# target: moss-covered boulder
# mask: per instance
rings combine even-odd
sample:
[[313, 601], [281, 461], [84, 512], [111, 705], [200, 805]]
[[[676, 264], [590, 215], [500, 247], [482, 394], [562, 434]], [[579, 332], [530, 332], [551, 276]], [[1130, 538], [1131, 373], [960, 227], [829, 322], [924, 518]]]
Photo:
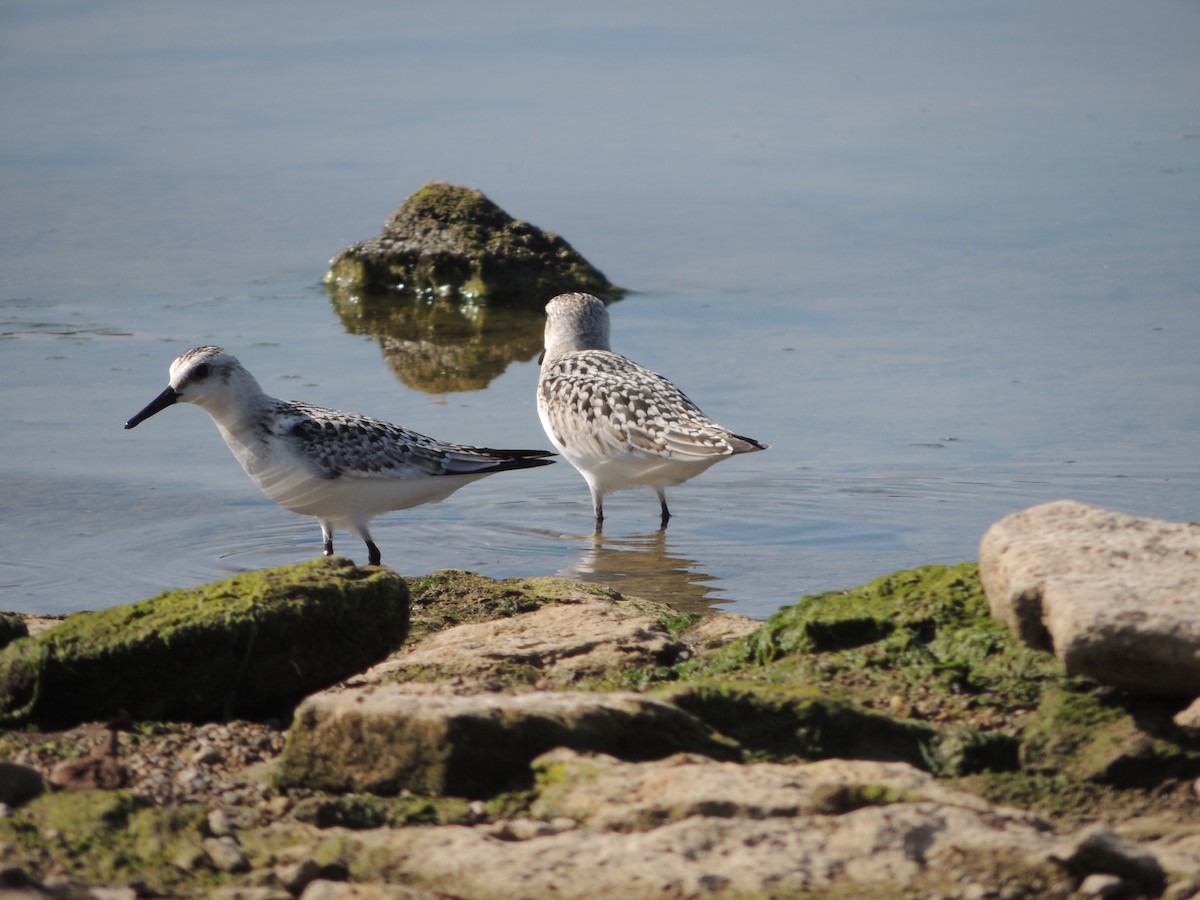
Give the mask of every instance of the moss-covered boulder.
[[[905, 761], [942, 775], [1018, 772], [1032, 797], [1045, 784], [1062, 791], [1063, 781], [1114, 784], [1142, 784], [1200, 774], [1198, 743], [1171, 722], [1177, 707], [1156, 698], [1116, 691], [1086, 679], [1068, 677], [1052, 654], [1025, 646], [991, 616], [974, 563], [896, 572], [853, 589], [807, 597], [771, 616], [757, 631], [719, 651], [678, 666], [679, 681], [666, 690], [673, 701], [759, 757], [769, 759], [846, 757]], [[1018, 790], [1006, 774], [1002, 790], [1011, 797]]]
[[672, 701], [755, 755], [775, 759], [797, 759], [816, 760], [833, 758], [904, 762], [939, 775], [960, 775], [983, 771], [1004, 771], [1018, 768], [1018, 741], [1003, 734], [991, 734], [964, 726], [943, 726], [895, 717], [804, 690], [795, 691], [717, 683], [694, 685], [671, 692]]
[[420, 794], [489, 797], [500, 791], [528, 787], [533, 781], [531, 762], [555, 746], [597, 752], [625, 759], [646, 760], [688, 751], [725, 759], [737, 757], [738, 750], [678, 707], [632, 693], [568, 692], [487, 693], [456, 695], [410, 693], [403, 685], [380, 685], [357, 691], [327, 691], [309, 697], [298, 707], [275, 780], [280, 787], [333, 792], [365, 792], [391, 796], [405, 790]]
[[341, 290], [381, 289], [437, 297], [455, 297], [468, 302], [484, 300], [540, 308], [552, 297], [562, 292], [583, 291], [609, 297], [620, 291], [561, 237], [510, 216], [480, 191], [443, 182], [429, 182], [407, 199], [387, 221], [380, 236], [348, 246], [333, 259], [324, 281]]
[[210, 720], [253, 713], [294, 700], [374, 664], [402, 643], [407, 633], [409, 591], [401, 577], [385, 569], [356, 567], [348, 560], [337, 557], [245, 574], [196, 588], [166, 593], [129, 605], [71, 616], [52, 629], [14, 642], [0, 652], [0, 714], [6, 723], [56, 728], [125, 714], [138, 719]]
[[1043, 772], [1093, 782], [1130, 786], [1151, 786], [1167, 780], [1193, 778], [1200, 770], [1200, 743], [1175, 726], [1172, 720], [1173, 706], [1154, 698], [1148, 698], [1103, 688], [1082, 691], [1069, 683], [1046, 690], [1020, 733], [1022, 765], [1027, 772]]
[[28, 635], [28, 627], [21, 616], [10, 613], [0, 613], [0, 649], [17, 639]]

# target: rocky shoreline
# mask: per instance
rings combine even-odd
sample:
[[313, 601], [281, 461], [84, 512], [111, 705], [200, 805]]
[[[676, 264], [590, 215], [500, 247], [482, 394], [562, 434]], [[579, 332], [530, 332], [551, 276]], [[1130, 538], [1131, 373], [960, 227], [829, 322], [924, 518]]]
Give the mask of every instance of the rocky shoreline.
[[[1200, 893], [1200, 735], [1192, 704], [1200, 618], [1196, 574], [1200, 527], [1127, 517], [1068, 503], [1035, 508], [998, 523], [983, 540], [980, 562], [893, 573], [855, 589], [805, 598], [762, 622], [731, 614], [690, 615], [600, 586], [553, 578], [495, 580], [455, 570], [409, 579], [336, 559], [273, 570], [62, 622], [8, 623], [13, 639], [0, 653], [0, 802], [0, 895], [33, 897], [418, 898], [451, 897], [1189, 897]], [[191, 628], [179, 610], [195, 610], [204, 625]]]

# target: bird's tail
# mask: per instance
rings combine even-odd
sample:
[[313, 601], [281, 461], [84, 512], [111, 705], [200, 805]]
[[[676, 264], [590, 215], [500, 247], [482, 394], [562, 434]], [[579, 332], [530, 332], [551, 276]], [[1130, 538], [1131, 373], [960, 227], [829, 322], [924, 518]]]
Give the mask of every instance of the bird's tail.
[[558, 455], [551, 451], [543, 450], [515, 450], [507, 449], [475, 448], [477, 453], [496, 459], [495, 464], [486, 466], [488, 472], [503, 471], [534, 467], [552, 464], [556, 460], [548, 458]]
[[734, 453], [750, 452], [768, 449], [770, 445], [752, 438], [731, 433], [729, 436]]

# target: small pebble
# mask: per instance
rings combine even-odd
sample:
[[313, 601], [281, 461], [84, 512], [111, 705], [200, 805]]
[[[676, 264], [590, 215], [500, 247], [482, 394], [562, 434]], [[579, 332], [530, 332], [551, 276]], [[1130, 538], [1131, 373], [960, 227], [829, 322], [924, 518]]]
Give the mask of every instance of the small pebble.
[[1086, 877], [1080, 885], [1078, 892], [1081, 896], [1104, 898], [1123, 896], [1127, 891], [1128, 885], [1118, 876], [1105, 873], [1095, 873]]
[[136, 889], [132, 887], [92, 887], [88, 889], [88, 897], [95, 900], [138, 900], [139, 895]]
[[250, 867], [248, 860], [241, 848], [228, 836], [218, 838], [206, 838], [203, 843], [204, 851], [213, 867], [220, 871], [230, 873], [238, 873], [248, 871]]
[[189, 872], [199, 868], [207, 861], [207, 855], [202, 849], [194, 847], [183, 847], [171, 860], [171, 864], [182, 871]]
[[201, 744], [195, 750], [191, 758], [192, 765], [211, 765], [219, 763], [224, 760], [224, 756], [220, 750], [209, 744]]
[[212, 836], [218, 837], [229, 835], [232, 830], [231, 824], [228, 816], [222, 809], [214, 809], [209, 812], [207, 816], [207, 824], [209, 832]]
[[323, 866], [311, 858], [306, 858], [299, 861], [277, 867], [274, 871], [281, 884], [293, 895], [299, 895], [307, 885], [318, 878], [322, 874]]

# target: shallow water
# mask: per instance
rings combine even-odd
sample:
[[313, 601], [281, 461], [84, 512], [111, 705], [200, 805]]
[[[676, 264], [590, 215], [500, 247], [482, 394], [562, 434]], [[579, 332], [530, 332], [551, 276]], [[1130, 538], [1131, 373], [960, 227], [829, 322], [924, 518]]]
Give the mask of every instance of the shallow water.
[[[1200, 520], [1200, 109], [1199, 12], [1189, 4], [1012, 4], [985, 10], [946, 3], [615, 6], [583, 11], [534, 4], [470, 5], [470, 14], [355, 3], [331, 22], [316, 4], [11, 4], [0, 12], [0, 314], [0, 607], [42, 613], [102, 607], [251, 568], [308, 559], [321, 551], [317, 523], [279, 509], [256, 492], [200, 409], [175, 407], [125, 433], [121, 424], [163, 388], [170, 359], [192, 345], [217, 342], [233, 350], [271, 393], [384, 417], [442, 439], [498, 446], [547, 446], [533, 406], [539, 319], [451, 329], [443, 311], [346, 308], [318, 284], [329, 256], [368, 235], [421, 182], [439, 178], [479, 187], [514, 215], [560, 233], [631, 295], [612, 307], [614, 348], [671, 377], [717, 421], [772, 444], [769, 451], [731, 459], [669, 494], [674, 518], [664, 535], [648, 491], [612, 496], [603, 535], [593, 535], [587, 486], [567, 464], [487, 478], [439, 504], [380, 517], [373, 530], [386, 562], [408, 576], [452, 566], [499, 576], [564, 573], [692, 608], [714, 604], [758, 617], [811, 591], [845, 588], [900, 567], [975, 558], [981, 533], [1001, 515], [1061, 496], [1164, 519]], [[362, 562], [364, 548], [341, 534], [337, 549]]]

